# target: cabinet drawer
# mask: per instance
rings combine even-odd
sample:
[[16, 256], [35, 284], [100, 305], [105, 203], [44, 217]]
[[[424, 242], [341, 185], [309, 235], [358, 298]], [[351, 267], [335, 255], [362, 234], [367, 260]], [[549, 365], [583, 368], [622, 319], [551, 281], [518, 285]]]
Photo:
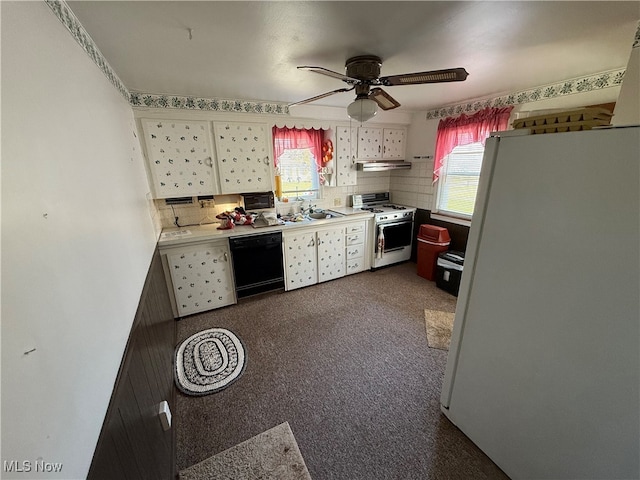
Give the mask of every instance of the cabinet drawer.
[[348, 261], [352, 259], [359, 258], [364, 256], [364, 246], [365, 245], [361, 244], [360, 245], [348, 246], [347, 249], [347, 259]]
[[364, 234], [362, 233], [357, 233], [355, 234], [348, 234], [346, 237], [346, 244], [347, 246], [352, 245], [356, 245], [363, 244], [364, 242]]
[[365, 223], [364, 222], [360, 223], [347, 225], [346, 231], [347, 235], [355, 233], [363, 233], [365, 230]]
[[347, 274], [351, 274], [359, 272], [364, 270], [364, 258], [355, 258], [353, 259], [348, 259], [347, 261], [346, 272]]

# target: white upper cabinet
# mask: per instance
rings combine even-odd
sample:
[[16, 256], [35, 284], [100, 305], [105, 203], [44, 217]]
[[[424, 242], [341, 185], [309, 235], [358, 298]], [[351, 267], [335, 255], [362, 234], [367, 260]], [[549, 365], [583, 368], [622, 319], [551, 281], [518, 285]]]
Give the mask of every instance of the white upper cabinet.
[[218, 173], [220, 177], [220, 190], [224, 194], [273, 191], [273, 175], [270, 158], [270, 128], [265, 124], [258, 124], [223, 122], [214, 122], [214, 141], [216, 148]]
[[182, 121], [141, 119], [154, 198], [164, 198], [218, 194], [217, 184], [212, 161], [212, 144], [209, 121]]
[[396, 159], [403, 160], [405, 156], [405, 147], [406, 143], [405, 138], [405, 129], [383, 128], [383, 144], [382, 159]]
[[382, 159], [383, 128], [367, 127], [358, 127], [358, 141], [357, 150], [359, 159]]
[[357, 149], [358, 155], [358, 159], [365, 160], [404, 160], [406, 140], [405, 142], [406, 133], [405, 129], [397, 128], [361, 127], [358, 130], [358, 145]]
[[357, 128], [353, 127], [338, 127], [336, 131], [336, 147], [335, 151], [336, 169], [336, 186], [345, 186], [356, 185], [357, 181], [357, 165], [355, 161], [357, 153]]

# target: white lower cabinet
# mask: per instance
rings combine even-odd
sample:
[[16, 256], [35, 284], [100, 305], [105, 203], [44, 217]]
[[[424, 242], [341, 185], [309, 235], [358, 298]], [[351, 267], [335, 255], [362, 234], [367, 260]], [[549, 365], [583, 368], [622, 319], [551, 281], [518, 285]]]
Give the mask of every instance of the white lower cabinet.
[[366, 269], [365, 257], [366, 247], [366, 234], [367, 236], [366, 221], [349, 224], [346, 228], [345, 238], [346, 250], [346, 275], [360, 272]]
[[345, 276], [346, 260], [344, 245], [344, 228], [337, 228], [325, 229], [317, 231], [318, 255], [318, 282], [322, 282], [338, 278]]
[[344, 245], [344, 234], [345, 230], [342, 226], [315, 230], [307, 230], [295, 232], [287, 232], [283, 235], [285, 256], [285, 272], [286, 290], [291, 290], [338, 278], [345, 275], [346, 267], [346, 259]]
[[236, 303], [236, 299], [231, 259], [227, 240], [223, 242], [213, 242], [194, 246], [170, 248], [162, 251], [166, 259], [165, 267], [169, 272], [171, 283], [170, 287], [174, 295], [174, 314], [180, 317]]
[[304, 232], [297, 232], [285, 233], [283, 236], [284, 245], [285, 285], [285, 290], [291, 290], [303, 287], [317, 283], [317, 243], [315, 231], [308, 231]]

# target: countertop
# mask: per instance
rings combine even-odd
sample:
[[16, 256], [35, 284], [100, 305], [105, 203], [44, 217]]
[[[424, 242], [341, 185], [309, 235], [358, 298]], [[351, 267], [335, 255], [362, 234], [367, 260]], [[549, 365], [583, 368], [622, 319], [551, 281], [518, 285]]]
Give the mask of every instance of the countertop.
[[283, 222], [282, 224], [266, 227], [255, 228], [249, 225], [237, 225], [231, 229], [218, 230], [219, 223], [194, 226], [175, 227], [163, 229], [158, 243], [159, 247], [175, 246], [211, 240], [221, 239], [245, 235], [253, 235], [278, 231], [286, 231], [299, 228], [317, 227], [350, 222], [356, 220], [373, 218], [373, 213], [349, 207], [327, 209], [327, 211], [344, 215], [327, 219], [308, 219], [298, 222]]

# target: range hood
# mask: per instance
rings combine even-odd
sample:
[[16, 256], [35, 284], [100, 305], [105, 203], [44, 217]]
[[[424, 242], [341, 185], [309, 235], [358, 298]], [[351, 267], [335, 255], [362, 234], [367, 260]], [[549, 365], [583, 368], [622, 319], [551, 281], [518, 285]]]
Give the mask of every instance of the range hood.
[[411, 163], [403, 160], [388, 160], [386, 161], [357, 161], [357, 169], [361, 171], [371, 172], [378, 171], [382, 171], [404, 169], [411, 169]]

